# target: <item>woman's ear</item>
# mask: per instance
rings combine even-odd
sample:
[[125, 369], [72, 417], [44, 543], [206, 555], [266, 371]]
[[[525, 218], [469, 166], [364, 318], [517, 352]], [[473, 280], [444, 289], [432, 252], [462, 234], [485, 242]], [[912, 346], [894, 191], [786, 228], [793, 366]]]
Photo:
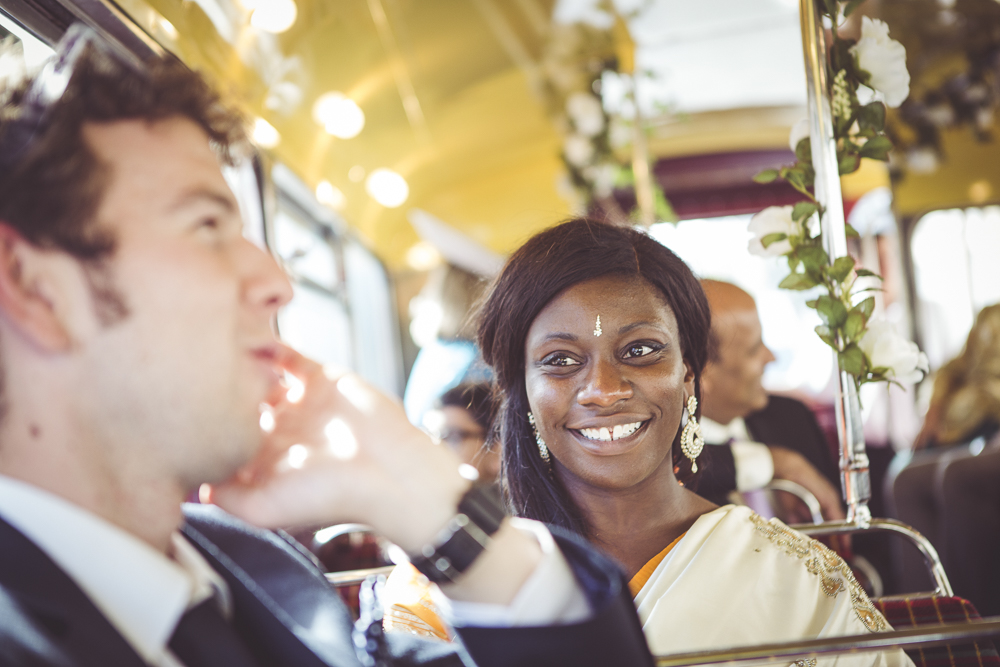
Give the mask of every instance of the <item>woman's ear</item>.
[[44, 250], [31, 244], [16, 230], [8, 224], [0, 222], [0, 317], [20, 333], [37, 348], [51, 352], [62, 352], [72, 347], [72, 338], [60, 311], [59, 304], [66, 302], [70, 295], [66, 293], [68, 273], [62, 265], [69, 259], [56, 251]]
[[684, 384], [687, 395], [691, 396], [695, 394], [695, 375], [688, 361], [684, 360], [685, 373], [684, 380]]

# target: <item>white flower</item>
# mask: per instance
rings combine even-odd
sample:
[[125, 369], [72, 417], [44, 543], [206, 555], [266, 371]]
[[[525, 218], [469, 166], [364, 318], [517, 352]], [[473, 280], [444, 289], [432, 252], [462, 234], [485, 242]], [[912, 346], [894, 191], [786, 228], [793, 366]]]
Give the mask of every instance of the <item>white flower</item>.
[[773, 206], [767, 208], [753, 216], [747, 228], [755, 236], [749, 241], [748, 248], [750, 253], [759, 256], [780, 256], [788, 253], [793, 249], [788, 239], [773, 242], [765, 248], [762, 243], [763, 238], [774, 233], [783, 233], [790, 237], [801, 235], [801, 226], [792, 219], [792, 206], [777, 207]]
[[874, 320], [869, 322], [867, 331], [858, 343], [873, 368], [887, 368], [886, 377], [904, 384], [917, 383], [929, 369], [928, 359], [916, 344], [901, 336], [892, 324], [883, 320]]
[[831, 97], [831, 111], [835, 118], [841, 119], [845, 119], [849, 118], [852, 112], [851, 96], [847, 89], [846, 74], [846, 70], [841, 69], [837, 74], [834, 80], [833, 89]]
[[581, 167], [587, 164], [593, 156], [594, 152], [594, 147], [589, 138], [578, 134], [571, 134], [565, 138], [563, 149], [564, 154], [568, 162], [575, 167]]
[[929, 174], [937, 171], [939, 164], [937, 152], [932, 147], [917, 147], [910, 150], [906, 156], [906, 166], [909, 171], [919, 174]]
[[889, 29], [886, 23], [880, 20], [862, 17], [861, 38], [855, 46], [851, 47], [850, 52], [855, 56], [858, 66], [872, 75], [868, 85], [883, 94], [887, 107], [896, 108], [907, 98], [909, 91], [910, 76], [906, 68], [906, 54], [903, 45], [889, 37]]
[[605, 118], [601, 102], [596, 96], [583, 92], [576, 92], [569, 96], [566, 103], [566, 109], [578, 132], [585, 136], [592, 137], [597, 135], [605, 128]]
[[810, 137], [810, 122], [808, 118], [803, 118], [792, 127], [789, 137], [789, 146], [794, 153], [798, 145], [802, 140]]

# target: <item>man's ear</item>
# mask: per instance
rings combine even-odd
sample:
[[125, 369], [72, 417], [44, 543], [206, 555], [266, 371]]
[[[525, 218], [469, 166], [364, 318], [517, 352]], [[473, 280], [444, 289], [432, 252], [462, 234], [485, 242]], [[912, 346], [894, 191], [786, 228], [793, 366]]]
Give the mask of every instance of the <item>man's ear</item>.
[[58, 304], [67, 302], [72, 295], [64, 292], [69, 288], [65, 267], [56, 264], [64, 264], [67, 258], [55, 256], [60, 253], [40, 249], [30, 243], [15, 229], [6, 223], [0, 221], [0, 317], [21, 333], [29, 341], [40, 349], [52, 352], [61, 352], [72, 348], [72, 337], [64, 321], [64, 314]]

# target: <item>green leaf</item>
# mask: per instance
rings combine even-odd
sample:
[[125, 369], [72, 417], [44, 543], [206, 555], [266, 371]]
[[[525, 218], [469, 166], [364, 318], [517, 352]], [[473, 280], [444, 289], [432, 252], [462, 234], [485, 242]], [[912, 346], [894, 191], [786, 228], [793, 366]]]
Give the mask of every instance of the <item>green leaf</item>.
[[842, 15], [846, 18], [851, 15], [852, 12], [865, 0], [850, 0], [847, 4]]
[[821, 318], [828, 327], [835, 329], [843, 325], [847, 317], [847, 310], [844, 305], [840, 300], [828, 295], [821, 295], [817, 300], [817, 304], [816, 308]]
[[836, 341], [833, 333], [827, 326], [820, 325], [815, 327], [815, 331], [821, 340], [831, 347], [836, 348]]
[[829, 270], [829, 275], [839, 282], [843, 282], [854, 267], [855, 263], [854, 259], [849, 256], [844, 256], [836, 259], [833, 263]]
[[800, 188], [805, 188], [805, 176], [803, 170], [798, 168], [782, 168], [782, 174], [789, 183]]
[[806, 271], [818, 284], [822, 279], [823, 268], [829, 264], [829, 259], [827, 254], [823, 249], [816, 246], [807, 246], [798, 248], [797, 253]]
[[796, 146], [795, 151], [796, 158], [802, 163], [807, 163], [811, 165], [811, 141], [809, 137], [802, 138]]
[[867, 369], [867, 360], [864, 354], [860, 348], [852, 344], [837, 354], [840, 368], [843, 370], [856, 376], [861, 376], [865, 374]]
[[823, 0], [824, 9], [826, 15], [830, 17], [831, 19], [836, 20], [838, 0]]
[[884, 280], [881, 276], [869, 270], [861, 268], [856, 269], [857, 277], [871, 277], [876, 278], [879, 280]]
[[847, 238], [860, 238], [860, 234], [857, 231], [851, 224], [845, 223], [845, 233]]
[[856, 310], [862, 313], [867, 321], [871, 316], [874, 310], [875, 302], [874, 297], [868, 297], [851, 309]]
[[885, 161], [888, 160], [888, 154], [892, 147], [892, 142], [887, 136], [878, 136], [871, 139], [861, 147], [860, 154], [863, 157]]
[[803, 201], [795, 204], [792, 213], [792, 219], [797, 222], [801, 222], [817, 212], [818, 207], [814, 202]]
[[764, 248], [768, 247], [773, 243], [785, 240], [788, 238], [788, 234], [778, 232], [765, 235], [761, 240], [761, 243]]
[[817, 307], [817, 303], [818, 303], [816, 299], [814, 299], [806, 301], [806, 305], [810, 308], [816, 309], [815, 308]]
[[791, 290], [800, 291], [809, 289], [819, 284], [806, 274], [796, 273], [791, 273], [779, 283], [779, 288]]
[[779, 174], [778, 170], [774, 169], [765, 169], [754, 176], [753, 179], [756, 183], [766, 184], [772, 182], [778, 178]]
[[838, 169], [840, 175], [846, 175], [852, 173], [857, 170], [860, 164], [860, 160], [857, 154], [847, 153], [839, 159]]
[[874, 101], [860, 108], [857, 115], [859, 126], [862, 130], [868, 130], [881, 131], [885, 128], [886, 113], [886, 109], [883, 103], [879, 101]]
[[844, 335], [847, 343], [854, 343], [863, 333], [865, 329], [866, 319], [862, 313], [852, 309], [848, 314], [844, 326]]
[[797, 256], [793, 253], [788, 255], [788, 261], [789, 271], [792, 273], [796, 272], [796, 270], [800, 263], [800, 261]]

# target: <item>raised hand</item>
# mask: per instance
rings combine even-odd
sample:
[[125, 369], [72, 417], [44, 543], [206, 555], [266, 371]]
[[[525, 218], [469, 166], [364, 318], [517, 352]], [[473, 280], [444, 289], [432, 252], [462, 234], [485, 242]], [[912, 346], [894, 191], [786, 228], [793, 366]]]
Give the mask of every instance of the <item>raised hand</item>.
[[357, 375], [332, 372], [287, 347], [282, 352], [278, 365], [302, 384], [301, 391], [283, 391], [272, 397], [274, 424], [256, 458], [228, 482], [203, 489], [203, 498], [250, 522], [265, 527], [325, 525], [340, 522], [358, 522], [368, 524], [405, 549], [413, 550], [430, 541], [454, 514], [458, 500], [470, 484], [458, 474], [459, 462], [448, 449], [434, 444], [429, 437], [408, 422], [401, 405], [368, 385]]

